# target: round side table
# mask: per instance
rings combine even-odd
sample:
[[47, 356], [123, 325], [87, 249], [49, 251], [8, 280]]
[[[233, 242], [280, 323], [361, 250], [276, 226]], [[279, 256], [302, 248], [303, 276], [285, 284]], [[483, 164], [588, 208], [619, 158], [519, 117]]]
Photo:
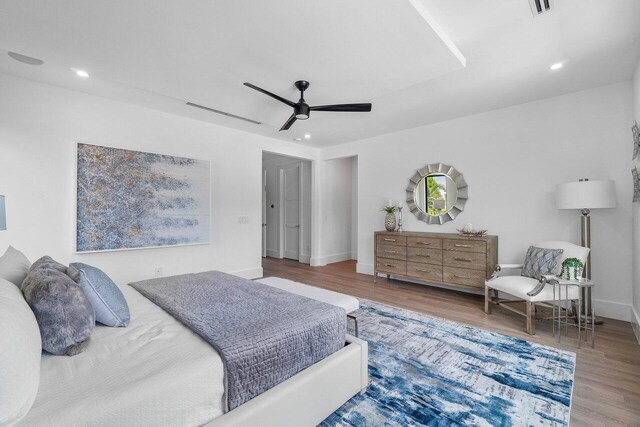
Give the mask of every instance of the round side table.
[[[552, 317], [553, 331], [553, 335], [555, 336], [557, 325], [558, 331], [557, 339], [560, 343], [562, 327], [563, 325], [565, 329], [565, 335], [568, 335], [568, 326], [577, 327], [578, 331], [578, 348], [581, 348], [582, 336], [582, 331], [584, 331], [584, 339], [586, 342], [591, 331], [591, 346], [594, 347], [595, 343], [595, 319], [594, 294], [594, 282], [588, 279], [576, 280], [556, 279], [547, 282], [553, 286], [553, 313]], [[574, 298], [569, 298], [569, 290], [572, 286], [578, 289], [578, 302], [577, 313], [573, 316], [569, 316], [569, 308]], [[592, 313], [588, 316], [582, 313], [583, 303], [583, 294], [589, 294]], [[589, 293], [583, 292], [583, 288], [591, 288]]]

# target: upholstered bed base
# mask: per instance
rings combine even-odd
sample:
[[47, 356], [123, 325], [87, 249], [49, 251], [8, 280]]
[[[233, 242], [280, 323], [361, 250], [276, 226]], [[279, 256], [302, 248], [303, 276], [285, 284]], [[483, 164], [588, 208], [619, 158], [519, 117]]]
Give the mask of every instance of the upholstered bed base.
[[333, 354], [240, 406], [208, 423], [207, 427], [225, 427], [264, 426], [293, 427], [316, 426], [356, 394], [366, 390], [368, 383], [368, 346], [366, 342], [347, 334], [345, 347]]

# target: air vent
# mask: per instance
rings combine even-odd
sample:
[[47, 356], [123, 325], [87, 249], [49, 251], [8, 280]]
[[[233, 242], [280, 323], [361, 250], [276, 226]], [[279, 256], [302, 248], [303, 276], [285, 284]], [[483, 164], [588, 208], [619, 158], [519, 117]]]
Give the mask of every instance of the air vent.
[[257, 125], [261, 125], [262, 123], [257, 121], [236, 115], [204, 106], [189, 102], [187, 102], [186, 105], [197, 108], [212, 112], [229, 117], [245, 121], [256, 124]]
[[553, 0], [529, 0], [530, 5], [531, 7], [532, 13], [535, 17], [549, 12], [554, 8]]

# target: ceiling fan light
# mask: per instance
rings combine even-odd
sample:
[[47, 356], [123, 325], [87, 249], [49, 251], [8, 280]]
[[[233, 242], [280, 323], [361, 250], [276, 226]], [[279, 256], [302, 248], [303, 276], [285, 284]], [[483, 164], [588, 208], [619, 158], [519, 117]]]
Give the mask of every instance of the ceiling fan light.
[[299, 113], [295, 115], [296, 119], [301, 120], [307, 120], [309, 118], [309, 114]]

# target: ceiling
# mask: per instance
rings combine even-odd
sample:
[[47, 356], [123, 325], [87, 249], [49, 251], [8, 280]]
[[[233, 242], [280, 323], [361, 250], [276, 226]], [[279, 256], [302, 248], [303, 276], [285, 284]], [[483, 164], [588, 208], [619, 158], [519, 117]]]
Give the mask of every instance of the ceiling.
[[[555, 0], [555, 8], [547, 14], [533, 18], [528, 0], [325, 0], [321, 2], [294, 0], [192, 0], [187, 3], [168, 0], [91, 1], [87, 0], [0, 0], [0, 68], [2, 72], [289, 141], [308, 133], [313, 137], [300, 143], [318, 146], [328, 146], [525, 102], [630, 79], [640, 56], [639, 0]], [[292, 84], [300, 78], [312, 82], [304, 97], [310, 105], [362, 102], [373, 102], [372, 113], [334, 113], [314, 112], [309, 120], [296, 122], [289, 131], [277, 132], [291, 114], [291, 108], [242, 85], [245, 80], [296, 102], [299, 95]], [[184, 105], [187, 101], [258, 121], [260, 126]], [[27, 65], [10, 59], [7, 50], [45, 60], [42, 66]], [[78, 78], [71, 69], [88, 70], [90, 78]], [[561, 61], [564, 68], [552, 72], [548, 66]]]

